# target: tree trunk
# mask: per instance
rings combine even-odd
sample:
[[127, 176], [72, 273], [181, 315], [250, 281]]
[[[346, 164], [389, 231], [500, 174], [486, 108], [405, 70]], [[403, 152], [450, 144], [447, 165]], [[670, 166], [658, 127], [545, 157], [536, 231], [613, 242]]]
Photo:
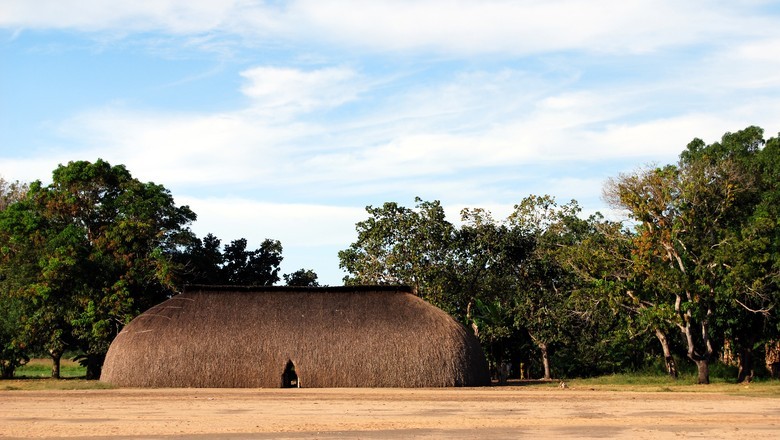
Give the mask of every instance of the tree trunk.
[[86, 380], [98, 380], [101, 374], [103, 361], [105, 356], [91, 354], [87, 355], [86, 374]]
[[765, 346], [766, 353], [765, 356], [765, 361], [766, 367], [769, 372], [772, 379], [780, 379], [780, 340], [769, 341]]
[[709, 377], [709, 359], [701, 359], [699, 360], [695, 360], [698, 372], [697, 381], [698, 384], [710, 384]]
[[546, 343], [539, 343], [538, 345], [541, 351], [542, 355], [542, 359], [544, 370], [544, 379], [547, 380], [551, 379], [550, 367], [549, 363], [548, 348]]
[[475, 337], [479, 338], [479, 328], [477, 322], [473, 319], [472, 318], [471, 311], [472, 303], [470, 300], [468, 304], [467, 305], [466, 317], [468, 323], [469, 322], [472, 329]]
[[773, 379], [780, 379], [780, 364], [770, 364], [769, 369], [770, 377]]
[[663, 351], [667, 373], [675, 380], [678, 378], [678, 373], [675, 361], [671, 353], [668, 341], [664, 333], [659, 329], [655, 329], [656, 336], [660, 343]]
[[[709, 362], [712, 356], [713, 350], [709, 336], [709, 330], [708, 319], [703, 319], [700, 324], [701, 350], [697, 350], [694, 334], [693, 323], [693, 315], [690, 309], [683, 311], [681, 307], [682, 298], [677, 294], [675, 305], [675, 310], [682, 319], [682, 323], [678, 325], [685, 338], [687, 349], [687, 357], [697, 365], [698, 375], [697, 384], [709, 384]], [[707, 313], [707, 317], [711, 316], [712, 310], [708, 308]], [[685, 293], [690, 301], [691, 293]]]
[[49, 350], [50, 355], [52, 362], [51, 377], [55, 379], [60, 379], [61, 375], [60, 374], [61, 359], [63, 352], [60, 350]]
[[709, 375], [709, 363], [710, 357], [707, 351], [703, 356], [696, 351], [694, 344], [692, 332], [689, 326], [684, 326], [680, 325], [681, 329], [686, 339], [688, 347], [687, 357], [697, 365], [698, 375], [697, 384], [710, 384]]
[[739, 369], [737, 381], [738, 383], [749, 382], [752, 380], [754, 374], [753, 367], [753, 354], [752, 347], [746, 347], [739, 350]]
[[0, 359], [0, 379], [13, 379], [15, 370], [15, 366], [12, 360], [4, 361]]

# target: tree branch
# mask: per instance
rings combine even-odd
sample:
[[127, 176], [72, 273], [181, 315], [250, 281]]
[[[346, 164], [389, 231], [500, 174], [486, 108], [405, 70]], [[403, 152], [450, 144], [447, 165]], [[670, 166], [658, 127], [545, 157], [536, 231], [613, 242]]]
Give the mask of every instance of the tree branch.
[[768, 308], [755, 310], [756, 309], [752, 309], [737, 299], [735, 299], [735, 303], [736, 302], [741, 306], [747, 310], [753, 313], [759, 313], [765, 316], [765, 317], [769, 317], [770, 316], [770, 312], [773, 308], [772, 304]]

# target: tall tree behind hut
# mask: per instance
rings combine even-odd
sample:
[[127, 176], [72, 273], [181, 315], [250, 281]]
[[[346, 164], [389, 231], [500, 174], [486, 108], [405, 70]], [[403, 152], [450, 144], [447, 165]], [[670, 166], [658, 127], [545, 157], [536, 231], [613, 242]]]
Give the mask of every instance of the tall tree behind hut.
[[296, 287], [320, 287], [318, 280], [318, 275], [313, 270], [307, 269], [301, 269], [289, 274], [284, 274], [283, 277], [287, 286]]
[[339, 252], [340, 266], [350, 274], [344, 280], [347, 285], [368, 284], [397, 285], [405, 284], [412, 287], [418, 295], [447, 311], [446, 285], [450, 275], [449, 271], [452, 245], [455, 232], [454, 226], [446, 220], [444, 211], [439, 201], [428, 202], [416, 197], [416, 207], [412, 209], [401, 206], [394, 202], [388, 202], [380, 207], [366, 206], [370, 218], [356, 224], [357, 240], [346, 249]]
[[280, 265], [283, 260], [281, 243], [277, 240], [265, 239], [256, 250], [247, 250], [248, 241], [244, 238], [234, 240], [222, 247], [221, 240], [212, 234], [208, 234], [202, 239], [195, 238], [176, 256], [182, 267], [181, 282], [185, 284], [263, 286], [271, 286], [280, 281]]

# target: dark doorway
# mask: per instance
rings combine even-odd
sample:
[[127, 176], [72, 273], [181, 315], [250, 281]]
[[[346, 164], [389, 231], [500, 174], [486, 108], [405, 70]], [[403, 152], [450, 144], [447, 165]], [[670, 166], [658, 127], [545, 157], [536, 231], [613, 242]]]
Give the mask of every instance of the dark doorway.
[[300, 387], [299, 379], [296, 372], [294, 363], [289, 359], [282, 375], [282, 388], [295, 388]]

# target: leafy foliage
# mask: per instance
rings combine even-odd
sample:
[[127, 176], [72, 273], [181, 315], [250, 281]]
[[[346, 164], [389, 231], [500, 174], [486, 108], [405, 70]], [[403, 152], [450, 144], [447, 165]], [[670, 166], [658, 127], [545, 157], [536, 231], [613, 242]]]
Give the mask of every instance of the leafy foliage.
[[[667, 322], [679, 328], [687, 348], [687, 357], [698, 365], [700, 383], [709, 383], [709, 365], [724, 336], [740, 345], [743, 350], [751, 351], [775, 304], [771, 294], [777, 290], [777, 266], [769, 262], [772, 250], [768, 247], [776, 235], [777, 215], [769, 211], [763, 201], [775, 197], [777, 182], [765, 178], [774, 175], [773, 165], [761, 156], [774, 153], [771, 148], [763, 152], [763, 131], [755, 126], [742, 131], [725, 134], [720, 142], [709, 145], [698, 139], [693, 140], [681, 155], [679, 163], [619, 177], [611, 181], [605, 192], [609, 200], [617, 207], [626, 209], [637, 224], [633, 253], [638, 266], [644, 273], [647, 286], [652, 285], [661, 293], [657, 303], [647, 303], [656, 317], [665, 316]], [[742, 359], [744, 367], [750, 363]]]
[[318, 276], [313, 270], [300, 269], [290, 274], [283, 274], [286, 286], [305, 287], [318, 287], [320, 286], [317, 280]]
[[56, 363], [66, 347], [75, 344], [84, 352], [88, 377], [97, 378], [104, 355], [111, 341], [125, 323], [142, 311], [170, 295], [174, 288], [176, 268], [171, 257], [177, 247], [192, 237], [186, 225], [195, 219], [195, 214], [187, 207], [177, 207], [167, 189], [154, 183], [144, 183], [134, 179], [124, 166], [112, 166], [101, 159], [94, 163], [79, 161], [59, 166], [53, 173], [53, 181], [48, 187], [38, 182], [32, 183], [25, 199], [11, 205], [0, 214], [0, 228], [3, 238], [3, 271], [8, 294], [23, 299], [26, 304], [23, 319], [28, 337], [51, 353]]
[[28, 190], [28, 185], [19, 181], [11, 182], [6, 181], [1, 175], [0, 178], [0, 211], [4, 211], [11, 204], [23, 199]]
[[4, 294], [0, 294], [0, 378], [12, 378], [16, 369], [30, 361], [27, 355], [25, 343], [20, 339], [23, 333], [23, 328], [21, 324], [22, 312], [22, 306], [19, 300]]
[[367, 206], [366, 211], [371, 215], [368, 219], [356, 225], [358, 240], [347, 249], [339, 252], [340, 266], [352, 274], [344, 279], [346, 284], [406, 284], [412, 286], [423, 297], [435, 304], [442, 304], [444, 292], [441, 282], [446, 276], [448, 269], [450, 246], [453, 239], [454, 229], [453, 225], [446, 221], [444, 211], [439, 202], [425, 202], [418, 198], [416, 209], [405, 208], [393, 202], [386, 203], [381, 207]]
[[[221, 250], [221, 240], [212, 234], [208, 234], [202, 239], [195, 238], [175, 257], [184, 269], [181, 274], [181, 282], [185, 284], [270, 286], [280, 281], [279, 273], [282, 260], [282, 244], [277, 240], [265, 239], [258, 249], [252, 250], [247, 249], [248, 241], [244, 238], [233, 240]], [[316, 283], [316, 274], [311, 270], [309, 275]]]

